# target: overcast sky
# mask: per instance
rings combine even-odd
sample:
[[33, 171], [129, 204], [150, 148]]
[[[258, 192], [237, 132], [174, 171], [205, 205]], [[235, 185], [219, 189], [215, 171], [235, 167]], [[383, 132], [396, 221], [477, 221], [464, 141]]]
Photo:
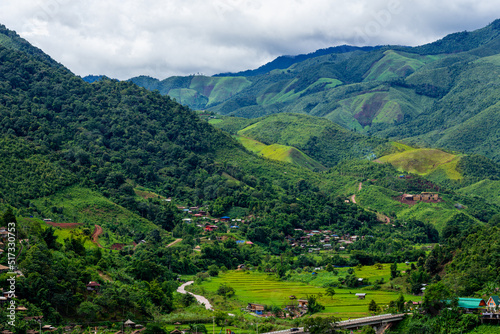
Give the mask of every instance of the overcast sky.
[[147, 75], [162, 79], [174, 75], [202, 74], [211, 75], [222, 72], [233, 72], [256, 68], [281, 55], [292, 55], [312, 52], [318, 49], [344, 44], [357, 45], [379, 45], [384, 44], [419, 45], [434, 41], [452, 32], [478, 29], [497, 19], [498, 1], [482, 0], [245, 0], [0, 0], [0, 23], [15, 31], [78, 75], [101, 74], [120, 79], [126, 79], [139, 75]]

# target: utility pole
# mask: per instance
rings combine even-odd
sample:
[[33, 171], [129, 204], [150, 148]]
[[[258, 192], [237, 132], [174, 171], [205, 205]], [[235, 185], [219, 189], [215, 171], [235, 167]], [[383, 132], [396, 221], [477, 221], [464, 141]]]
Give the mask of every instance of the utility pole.
[[215, 334], [215, 318], [213, 315], [213, 334]]

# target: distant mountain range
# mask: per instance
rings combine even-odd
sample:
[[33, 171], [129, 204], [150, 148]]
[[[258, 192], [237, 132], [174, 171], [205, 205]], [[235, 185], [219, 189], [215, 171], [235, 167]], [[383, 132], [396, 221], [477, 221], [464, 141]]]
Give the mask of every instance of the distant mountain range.
[[211, 76], [178, 76], [160, 80], [144, 76], [132, 78], [131, 82], [151, 90], [157, 90], [194, 109], [213, 111], [220, 114], [251, 118], [285, 112], [298, 113], [327, 118], [347, 129], [370, 135], [405, 141], [409, 144], [450, 149], [485, 155], [500, 162], [500, 115], [498, 111], [500, 98], [500, 19], [483, 28], [470, 32], [465, 31], [452, 34], [432, 43], [417, 47], [389, 46], [363, 47], [340, 46], [321, 50], [305, 55], [279, 57], [255, 70]]

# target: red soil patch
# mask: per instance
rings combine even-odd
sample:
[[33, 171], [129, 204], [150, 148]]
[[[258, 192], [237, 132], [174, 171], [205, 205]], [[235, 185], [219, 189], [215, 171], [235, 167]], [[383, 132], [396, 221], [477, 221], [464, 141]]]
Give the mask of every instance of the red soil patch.
[[418, 203], [418, 202], [433, 203], [438, 203], [442, 202], [442, 200], [441, 198], [437, 200], [426, 200], [416, 201], [404, 199], [402, 197], [393, 198], [393, 199], [401, 203], [406, 204], [410, 206], [412, 206]]
[[379, 112], [381, 108], [385, 105], [386, 101], [385, 100], [387, 93], [378, 93], [369, 98], [363, 105], [361, 111], [354, 115], [354, 118], [363, 126], [371, 125], [373, 120]]
[[62, 228], [71, 229], [76, 228], [84, 224], [80, 223], [61, 223], [49, 222], [45, 222], [48, 224], [54, 227], [58, 227]]

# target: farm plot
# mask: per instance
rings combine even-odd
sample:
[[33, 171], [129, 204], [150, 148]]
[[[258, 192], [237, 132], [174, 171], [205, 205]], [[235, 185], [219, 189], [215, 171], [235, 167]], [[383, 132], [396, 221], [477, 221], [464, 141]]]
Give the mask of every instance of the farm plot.
[[[275, 276], [262, 273], [246, 271], [228, 271], [206, 282], [201, 285], [206, 291], [215, 292], [221, 284], [226, 284], [235, 289], [235, 296], [245, 307], [247, 303], [257, 303], [271, 306], [272, 305], [283, 307], [290, 302], [290, 296], [294, 295], [297, 299], [306, 298], [310, 295], [321, 296], [318, 300], [319, 303], [325, 306], [325, 310], [319, 315], [324, 316], [333, 316], [344, 319], [361, 317], [371, 315], [368, 311], [368, 305], [372, 299], [380, 306], [386, 306], [391, 300], [395, 300], [399, 297], [399, 292], [379, 290], [371, 290], [367, 287], [357, 289], [335, 288], [335, 296], [325, 296], [326, 289], [320, 286], [314, 286], [315, 282], [306, 283], [300, 282], [280, 281]], [[359, 299], [354, 295], [357, 293], [366, 293], [366, 299]], [[406, 300], [412, 299], [416, 301], [419, 297], [408, 295], [404, 295]], [[317, 281], [319, 282], [325, 282], [324, 278]]]

